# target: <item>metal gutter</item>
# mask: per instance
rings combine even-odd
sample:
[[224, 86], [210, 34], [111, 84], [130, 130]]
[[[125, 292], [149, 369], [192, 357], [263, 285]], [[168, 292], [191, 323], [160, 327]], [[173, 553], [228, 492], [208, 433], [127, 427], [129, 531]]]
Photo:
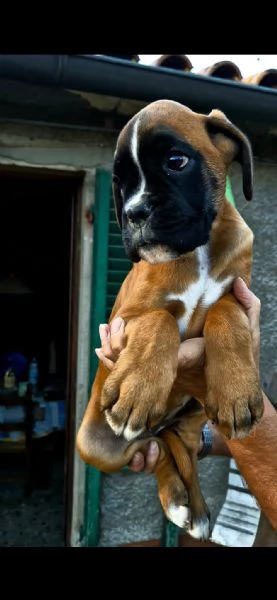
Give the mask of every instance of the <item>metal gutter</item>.
[[267, 124], [273, 127], [277, 126], [277, 90], [240, 83], [208, 76], [178, 71], [162, 67], [151, 66], [124, 60], [96, 55], [0, 55], [0, 77], [32, 84], [38, 84], [88, 92], [104, 95], [143, 101], [148, 102], [161, 98], [173, 99], [189, 106], [196, 111], [206, 112], [214, 108], [218, 108], [224, 111], [231, 118]]

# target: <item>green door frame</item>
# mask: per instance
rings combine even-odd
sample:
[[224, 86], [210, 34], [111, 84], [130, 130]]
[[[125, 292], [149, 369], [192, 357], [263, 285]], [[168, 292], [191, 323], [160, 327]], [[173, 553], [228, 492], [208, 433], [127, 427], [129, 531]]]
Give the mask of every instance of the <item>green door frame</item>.
[[[99, 324], [106, 322], [106, 307], [107, 285], [108, 261], [108, 247], [109, 215], [111, 191], [111, 172], [100, 169], [96, 171], [95, 190], [95, 203], [92, 208], [94, 229], [93, 256], [93, 269], [91, 299], [91, 334], [90, 357], [90, 369], [88, 397], [90, 396], [91, 386], [97, 370], [98, 360], [93, 349], [99, 346]], [[101, 484], [101, 472], [90, 466], [86, 466], [85, 511], [84, 535], [82, 541], [83, 545], [88, 546], [97, 546], [98, 544], [100, 529], [100, 506]]]

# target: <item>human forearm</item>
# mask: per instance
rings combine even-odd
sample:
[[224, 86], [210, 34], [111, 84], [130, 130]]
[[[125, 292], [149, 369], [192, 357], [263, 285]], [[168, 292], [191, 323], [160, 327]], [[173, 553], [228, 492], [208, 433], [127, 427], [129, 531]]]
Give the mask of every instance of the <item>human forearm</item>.
[[250, 491], [255, 497], [261, 508], [265, 513], [272, 525], [277, 531], [277, 455], [276, 451], [277, 443], [277, 412], [264, 393], [264, 413], [261, 420], [253, 429], [250, 435], [240, 440], [225, 440], [226, 445], [237, 464], [240, 471], [245, 480]]

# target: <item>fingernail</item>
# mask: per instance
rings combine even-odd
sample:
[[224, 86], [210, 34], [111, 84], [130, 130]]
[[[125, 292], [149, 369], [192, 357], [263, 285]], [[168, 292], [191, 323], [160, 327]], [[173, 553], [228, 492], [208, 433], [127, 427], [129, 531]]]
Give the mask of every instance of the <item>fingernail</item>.
[[154, 456], [158, 453], [159, 449], [158, 445], [156, 441], [152, 441], [149, 443], [149, 447], [148, 452], [151, 456]]
[[121, 329], [122, 325], [124, 322], [122, 318], [121, 317], [117, 317], [111, 322], [110, 327], [111, 335], [115, 334], [116, 333]]

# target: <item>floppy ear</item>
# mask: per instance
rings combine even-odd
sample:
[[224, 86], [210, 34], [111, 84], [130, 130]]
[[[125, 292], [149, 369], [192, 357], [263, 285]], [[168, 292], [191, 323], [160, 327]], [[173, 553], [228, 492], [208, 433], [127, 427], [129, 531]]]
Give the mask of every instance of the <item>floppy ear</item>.
[[208, 115], [206, 123], [209, 135], [214, 145], [224, 156], [226, 164], [228, 165], [234, 160], [240, 163], [242, 168], [243, 182], [243, 191], [246, 199], [251, 201], [253, 193], [253, 157], [251, 145], [247, 137], [242, 132], [240, 129], [233, 125], [221, 111], [215, 109]]
[[113, 177], [112, 186], [112, 191], [113, 197], [116, 216], [117, 221], [120, 228], [121, 230], [122, 228], [122, 199], [119, 187], [115, 177]]

